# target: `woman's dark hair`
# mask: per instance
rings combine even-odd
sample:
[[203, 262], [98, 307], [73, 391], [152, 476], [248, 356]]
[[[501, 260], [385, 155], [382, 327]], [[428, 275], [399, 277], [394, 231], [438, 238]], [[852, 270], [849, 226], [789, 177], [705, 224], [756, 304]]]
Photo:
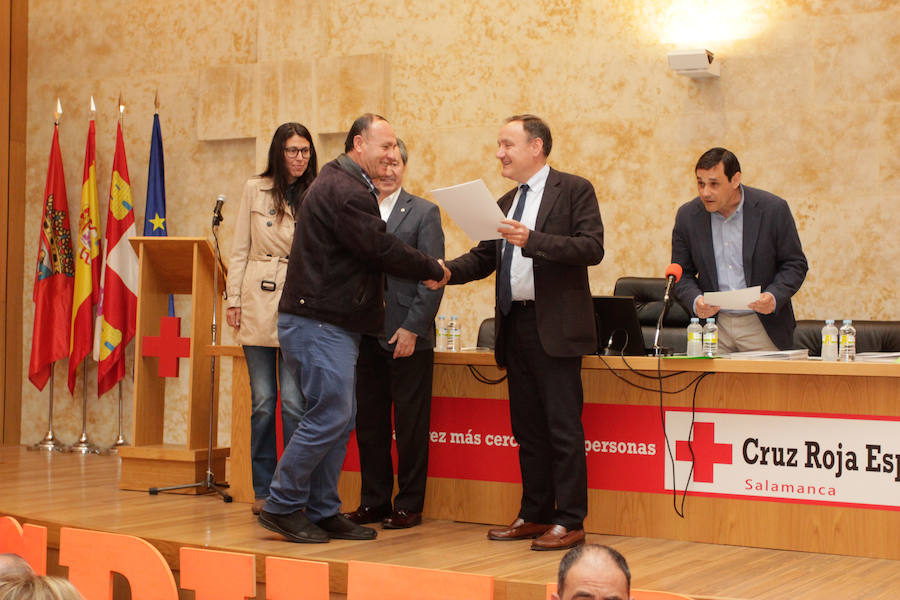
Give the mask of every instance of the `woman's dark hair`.
[[[281, 125], [275, 131], [268, 152], [268, 163], [266, 169], [260, 176], [272, 178], [274, 183], [274, 202], [277, 215], [280, 220], [287, 211], [288, 206], [295, 211], [309, 187], [317, 175], [317, 155], [311, 134], [305, 126], [299, 123], [289, 122]], [[310, 145], [310, 154], [306, 170], [292, 186], [289, 181], [290, 177], [286, 164], [284, 150], [286, 141], [296, 134], [308, 141]]]

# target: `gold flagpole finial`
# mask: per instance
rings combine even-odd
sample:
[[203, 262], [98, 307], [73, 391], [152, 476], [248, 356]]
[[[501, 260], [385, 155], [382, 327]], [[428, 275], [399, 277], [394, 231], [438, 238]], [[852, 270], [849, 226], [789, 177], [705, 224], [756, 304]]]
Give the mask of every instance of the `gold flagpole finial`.
[[92, 94], [91, 96], [90, 103], [90, 107], [91, 119], [93, 119], [96, 112], [96, 108], [94, 98]]
[[119, 109], [120, 115], [120, 119], [124, 117], [125, 107], [125, 105], [123, 99], [122, 94], [120, 91], [118, 102]]
[[159, 97], [158, 88], [155, 93], [154, 105], [156, 114], [158, 114], [160, 105], [159, 101]]
[[55, 120], [55, 124], [58, 125], [59, 123], [59, 118], [63, 112], [61, 105], [60, 99], [58, 96], [57, 101], [56, 109], [54, 113]]

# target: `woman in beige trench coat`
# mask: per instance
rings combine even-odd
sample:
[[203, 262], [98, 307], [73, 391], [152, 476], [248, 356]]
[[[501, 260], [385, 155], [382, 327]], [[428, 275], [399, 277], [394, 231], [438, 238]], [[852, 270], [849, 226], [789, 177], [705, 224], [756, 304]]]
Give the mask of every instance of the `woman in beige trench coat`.
[[300, 123], [285, 123], [277, 128], [269, 148], [267, 169], [260, 175], [249, 179], [245, 185], [236, 222], [228, 280], [226, 322], [235, 329], [237, 342], [242, 345], [248, 367], [251, 390], [251, 462], [255, 499], [252, 512], [258, 514], [269, 492], [269, 486], [277, 463], [276, 440], [276, 400], [280, 388], [284, 444], [288, 442], [305, 411], [299, 386], [287, 368], [280, 354], [277, 331], [278, 304], [282, 291], [294, 230], [294, 217], [303, 196], [317, 174], [317, 158], [310, 131]]

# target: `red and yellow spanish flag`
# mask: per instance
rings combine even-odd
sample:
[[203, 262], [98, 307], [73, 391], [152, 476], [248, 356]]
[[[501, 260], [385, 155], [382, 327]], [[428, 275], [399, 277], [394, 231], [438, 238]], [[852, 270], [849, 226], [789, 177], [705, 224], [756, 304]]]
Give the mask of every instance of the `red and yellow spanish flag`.
[[106, 256], [102, 271], [101, 295], [98, 309], [93, 356], [98, 362], [98, 395], [102, 395], [114, 386], [125, 375], [125, 348], [135, 335], [138, 274], [138, 259], [128, 240], [136, 234], [132, 194], [128, 172], [122, 128], [120, 121], [117, 128], [117, 139], [112, 171], [106, 229]]
[[78, 236], [75, 245], [75, 274], [73, 303], [71, 315], [70, 348], [68, 367], [68, 385], [70, 392], [74, 394], [78, 366], [92, 350], [93, 343], [94, 307], [98, 303], [100, 294], [101, 260], [101, 249], [98, 190], [96, 172], [95, 139], [95, 121], [90, 119], [85, 153]]
[[69, 350], [69, 320], [71, 315], [74, 278], [74, 265], [65, 181], [58, 136], [58, 123], [54, 127], [45, 191], [33, 295], [35, 306], [31, 353], [29, 367], [29, 379], [40, 391], [44, 388], [51, 374], [51, 364], [67, 355]]

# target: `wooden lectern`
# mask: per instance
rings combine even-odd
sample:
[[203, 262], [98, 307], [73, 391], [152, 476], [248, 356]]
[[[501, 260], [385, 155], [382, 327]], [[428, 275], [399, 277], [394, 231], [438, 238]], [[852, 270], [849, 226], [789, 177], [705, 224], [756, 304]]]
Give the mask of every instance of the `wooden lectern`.
[[[132, 446], [121, 447], [118, 452], [122, 460], [119, 488], [137, 490], [199, 482], [205, 479], [208, 453], [210, 410], [213, 412], [213, 471], [216, 481], [225, 480], [225, 462], [230, 448], [217, 448], [218, 386], [219, 368], [215, 371], [216, 381], [212, 381], [211, 354], [208, 348], [212, 341], [214, 269], [218, 268], [219, 292], [225, 289], [225, 279], [221, 268], [216, 263], [212, 244], [206, 238], [165, 237], [133, 237], [130, 241], [138, 255], [140, 268], [138, 290], [132, 430]], [[189, 374], [189, 392], [186, 423], [188, 439], [184, 445], [164, 444], [165, 379], [158, 375], [158, 357], [143, 357], [143, 337], [159, 335], [160, 319], [167, 315], [169, 294], [191, 294], [191, 309], [188, 317], [189, 331], [181, 333], [190, 337]], [[192, 494], [208, 492], [203, 486], [178, 491]], [[222, 323], [221, 301], [216, 302], [216, 323]], [[215, 391], [211, 407], [210, 398], [211, 385]]]

